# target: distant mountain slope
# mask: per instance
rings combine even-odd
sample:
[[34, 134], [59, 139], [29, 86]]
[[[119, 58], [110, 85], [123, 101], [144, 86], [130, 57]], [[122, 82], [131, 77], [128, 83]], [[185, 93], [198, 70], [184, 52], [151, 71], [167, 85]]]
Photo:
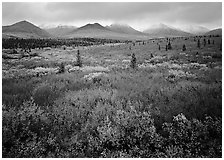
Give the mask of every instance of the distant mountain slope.
[[170, 37], [185, 36], [191, 36], [192, 34], [183, 31], [175, 28], [174, 27], [170, 27], [164, 24], [160, 24], [158, 25], [154, 25], [146, 30], [142, 32], [149, 34], [148, 35], [150, 36], [153, 37]]
[[98, 23], [93, 23], [95, 24], [88, 24], [79, 28], [76, 29], [72, 31], [65, 36], [65, 38], [83, 37], [100, 38], [117, 39], [129, 40], [138, 39], [147, 39], [148, 37], [146, 36], [130, 34], [116, 32], [111, 30], [110, 29], [103, 26]]
[[3, 37], [10, 37], [27, 38], [49, 38], [52, 36], [49, 33], [42, 29], [36, 26], [29, 22], [25, 21], [20, 21], [22, 22], [19, 22], [9, 26], [4, 26], [2, 27], [2, 31]]
[[216, 36], [217, 35], [221, 36], [222, 34], [222, 28], [217, 28], [219, 29], [215, 29], [205, 33], [205, 35], [215, 35]]
[[62, 37], [66, 35], [78, 27], [72, 26], [59, 26], [57, 27], [45, 29], [47, 32], [56, 37]]
[[180, 29], [186, 32], [197, 35], [201, 35], [206, 34], [204, 33], [211, 31], [207, 28], [202, 26], [190, 25], [185, 25], [187, 26], [182, 26]]
[[128, 25], [118, 24], [111, 24], [110, 26], [106, 26], [106, 28], [110, 29], [110, 30], [115, 32], [127, 34], [139, 35], [143, 35], [145, 34], [141, 32], [136, 30], [135, 29]]

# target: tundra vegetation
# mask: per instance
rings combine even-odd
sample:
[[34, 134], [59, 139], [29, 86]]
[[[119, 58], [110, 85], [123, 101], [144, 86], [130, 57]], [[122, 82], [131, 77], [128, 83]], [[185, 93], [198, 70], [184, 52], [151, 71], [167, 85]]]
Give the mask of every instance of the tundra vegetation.
[[[150, 39], [145, 41], [121, 41], [94, 39], [52, 40], [3, 39], [2, 64], [2, 157], [30, 158], [35, 157], [67, 158], [76, 157], [108, 157], [187, 158], [222, 158], [222, 68], [221, 37], [198, 37], [183, 37]], [[199, 44], [204, 41], [204, 45]]]

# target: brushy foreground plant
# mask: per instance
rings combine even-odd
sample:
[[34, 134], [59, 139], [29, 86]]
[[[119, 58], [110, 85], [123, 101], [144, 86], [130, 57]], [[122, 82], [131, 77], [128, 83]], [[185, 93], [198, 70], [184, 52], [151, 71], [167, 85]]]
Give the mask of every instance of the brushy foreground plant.
[[[3, 157], [96, 157], [168, 157], [172, 158], [177, 157], [221, 157], [222, 139], [222, 127], [220, 118], [216, 118], [206, 117], [202, 122], [196, 119], [188, 120], [183, 114], [179, 114], [173, 117], [173, 121], [169, 123], [163, 123], [162, 129], [159, 133], [154, 125], [154, 120], [149, 112], [138, 110], [139, 106], [134, 105], [129, 101], [125, 104], [123, 100], [114, 100], [108, 97], [114, 93], [104, 90], [100, 90], [99, 95], [91, 100], [91, 97], [85, 97], [85, 94], [81, 95], [76, 93], [73, 97], [70, 92], [64, 99], [58, 101], [55, 105], [42, 107], [35, 104], [33, 100], [23, 103], [19, 109], [13, 108], [8, 109], [3, 104], [3, 110], [2, 115], [3, 119], [2, 136], [3, 134], [2, 149]], [[101, 96], [105, 96], [104, 99], [100, 99]], [[86, 101], [81, 101], [84, 99], [89, 99]]]

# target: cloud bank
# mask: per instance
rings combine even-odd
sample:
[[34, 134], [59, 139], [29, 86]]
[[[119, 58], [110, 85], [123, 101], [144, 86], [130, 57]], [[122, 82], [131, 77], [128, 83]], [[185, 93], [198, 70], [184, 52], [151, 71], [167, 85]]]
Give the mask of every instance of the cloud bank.
[[148, 27], [153, 24], [162, 23], [174, 26], [189, 25], [197, 25], [204, 26], [210, 29], [217, 28], [222, 26], [222, 6], [221, 2], [197, 2], [199, 3], [191, 2], [180, 3], [174, 2], [135, 2], [124, 2], [120, 3], [112, 2], [56, 2], [43, 3], [15, 2], [2, 2], [2, 25], [9, 25], [22, 20], [27, 20], [39, 26], [44, 25], [57, 25], [62, 24], [80, 26], [90, 23], [98, 22], [104, 25], [108, 25], [112, 23], [123, 23], [128, 24], [140, 30], [146, 29]]

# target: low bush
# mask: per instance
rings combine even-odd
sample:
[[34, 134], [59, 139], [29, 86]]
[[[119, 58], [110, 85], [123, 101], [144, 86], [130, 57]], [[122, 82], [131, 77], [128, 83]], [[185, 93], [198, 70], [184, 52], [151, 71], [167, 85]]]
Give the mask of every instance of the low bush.
[[[182, 114], [173, 117], [173, 121], [169, 123], [164, 123], [162, 134], [157, 131], [154, 125], [154, 120], [149, 112], [140, 112], [137, 107], [130, 104], [125, 107], [116, 102], [117, 106], [98, 101], [97, 105], [93, 108], [87, 108], [75, 105], [71, 103], [56, 105], [50, 108], [43, 108], [38, 106], [32, 100], [24, 103], [19, 110], [11, 109], [7, 110], [3, 105], [3, 126], [2, 130], [3, 140], [3, 157], [25, 157], [29, 158], [40, 157], [44, 158], [49, 157], [107, 157], [142, 157], [146, 158], [155, 157], [183, 158], [196, 157], [212, 157], [220, 158], [222, 142], [221, 119], [217, 118], [205, 117], [205, 121], [200, 121], [196, 119], [189, 120]], [[71, 101], [68, 98], [67, 102]]]

